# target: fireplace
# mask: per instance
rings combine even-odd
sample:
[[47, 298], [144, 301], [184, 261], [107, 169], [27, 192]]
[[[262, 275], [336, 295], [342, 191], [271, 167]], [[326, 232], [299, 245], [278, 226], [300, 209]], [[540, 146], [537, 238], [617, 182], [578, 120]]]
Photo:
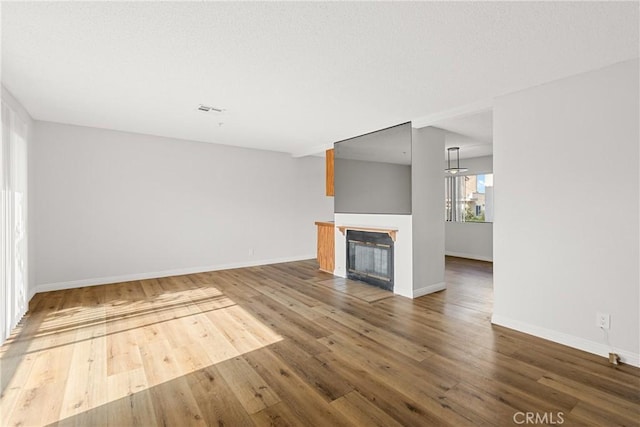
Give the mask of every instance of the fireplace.
[[394, 242], [388, 233], [382, 233], [352, 230], [347, 230], [346, 240], [347, 276], [348, 278], [362, 281], [387, 290], [393, 291], [394, 287], [394, 275], [393, 266], [394, 262], [393, 253]]

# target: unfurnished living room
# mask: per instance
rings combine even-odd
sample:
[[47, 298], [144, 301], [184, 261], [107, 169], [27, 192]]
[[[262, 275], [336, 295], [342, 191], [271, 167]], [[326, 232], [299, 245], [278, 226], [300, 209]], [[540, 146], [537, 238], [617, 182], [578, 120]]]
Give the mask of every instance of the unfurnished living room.
[[626, 2], [35, 2], [1, 1], [2, 98], [0, 268], [0, 426], [507, 426], [511, 425], [640, 426], [640, 2]]

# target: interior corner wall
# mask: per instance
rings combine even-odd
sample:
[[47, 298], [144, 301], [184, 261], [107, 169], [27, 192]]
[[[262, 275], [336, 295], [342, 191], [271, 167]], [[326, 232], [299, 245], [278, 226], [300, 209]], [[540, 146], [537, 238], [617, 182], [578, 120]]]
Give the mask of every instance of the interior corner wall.
[[333, 214], [332, 199], [324, 195], [324, 159], [317, 157], [293, 158], [287, 154], [38, 121], [36, 125], [34, 152], [36, 192], [35, 207], [39, 233], [36, 248], [38, 290], [47, 290], [202, 271], [315, 257], [316, 234], [314, 220], [330, 218]]
[[623, 362], [639, 365], [640, 338], [639, 206], [640, 202], [639, 165], [639, 60], [632, 60], [504, 96], [494, 100], [494, 181], [496, 186], [494, 236], [494, 309], [493, 322], [600, 355], [606, 355], [610, 350], [596, 322], [596, 312], [611, 314], [610, 345], [622, 358]]
[[1, 94], [3, 101], [7, 103], [18, 115], [25, 123], [27, 127], [27, 186], [28, 190], [27, 209], [27, 241], [28, 263], [28, 293], [27, 298], [30, 299], [35, 292], [36, 284], [36, 264], [35, 253], [36, 225], [35, 216], [33, 208], [34, 204], [36, 189], [35, 183], [33, 177], [33, 151], [35, 127], [35, 122], [28, 112], [18, 100], [2, 85], [1, 88]]
[[445, 131], [432, 127], [427, 127], [412, 130], [412, 165], [411, 169], [412, 213], [413, 265], [413, 298], [440, 290], [445, 289], [444, 274], [444, 210], [442, 202], [444, 195], [444, 181], [442, 173], [442, 155], [445, 151]]

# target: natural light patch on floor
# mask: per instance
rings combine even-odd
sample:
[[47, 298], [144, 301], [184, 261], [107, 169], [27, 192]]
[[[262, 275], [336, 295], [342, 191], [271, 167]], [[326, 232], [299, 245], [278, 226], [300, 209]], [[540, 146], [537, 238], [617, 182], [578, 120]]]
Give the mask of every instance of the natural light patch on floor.
[[197, 284], [185, 289], [184, 283], [168, 278], [85, 288], [77, 299], [78, 292], [59, 291], [47, 294], [47, 300], [37, 302], [48, 307], [29, 321], [23, 334], [15, 334], [10, 341], [16, 349], [20, 340], [29, 341], [29, 346], [14, 354], [3, 353], [1, 358], [4, 390], [0, 402], [0, 411], [4, 421], [12, 425], [44, 425], [75, 416], [189, 374], [193, 372], [277, 342], [283, 339], [215, 287]]

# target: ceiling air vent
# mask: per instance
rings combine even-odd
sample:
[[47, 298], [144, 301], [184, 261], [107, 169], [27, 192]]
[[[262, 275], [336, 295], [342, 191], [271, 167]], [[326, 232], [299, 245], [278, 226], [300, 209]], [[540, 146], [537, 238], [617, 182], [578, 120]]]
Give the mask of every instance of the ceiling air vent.
[[199, 111], [207, 113], [221, 113], [225, 111], [225, 109], [224, 108], [220, 108], [208, 106], [201, 104], [200, 104], [197, 109]]

